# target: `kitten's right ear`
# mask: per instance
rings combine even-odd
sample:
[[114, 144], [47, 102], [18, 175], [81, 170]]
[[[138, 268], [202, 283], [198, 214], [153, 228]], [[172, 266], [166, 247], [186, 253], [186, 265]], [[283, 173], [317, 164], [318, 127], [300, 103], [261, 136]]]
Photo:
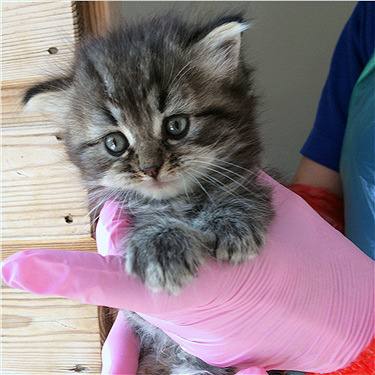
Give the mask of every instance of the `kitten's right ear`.
[[242, 32], [246, 30], [250, 25], [242, 21], [241, 17], [237, 16], [226, 17], [217, 21], [209, 33], [195, 45], [197, 52], [202, 64], [212, 71], [218, 74], [225, 74], [234, 70], [238, 67], [240, 60], [240, 56], [241, 38]]
[[22, 103], [25, 107], [25, 111], [29, 112], [58, 112], [67, 105], [70, 89], [71, 91], [72, 77], [62, 77], [37, 84], [27, 90], [23, 98]]

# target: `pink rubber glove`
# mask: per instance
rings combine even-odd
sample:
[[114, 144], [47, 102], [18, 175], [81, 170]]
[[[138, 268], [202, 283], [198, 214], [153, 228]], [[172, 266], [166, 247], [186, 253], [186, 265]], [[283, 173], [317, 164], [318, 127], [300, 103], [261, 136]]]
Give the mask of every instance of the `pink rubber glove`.
[[[127, 322], [124, 314], [119, 313], [102, 348], [102, 374], [115, 375], [136, 375], [137, 371], [140, 346], [139, 340]], [[116, 245], [126, 233], [130, 223], [123, 214], [119, 214], [117, 205], [112, 203], [107, 203], [101, 213], [96, 232], [97, 243], [103, 245], [98, 247], [98, 251], [102, 256], [111, 255], [118, 255]], [[267, 375], [267, 372], [262, 368], [253, 366], [237, 372], [237, 375]]]
[[[14, 255], [4, 262], [3, 278], [9, 285], [41, 294], [55, 294], [89, 303], [137, 311], [144, 318], [161, 329], [190, 353], [213, 365], [222, 366], [237, 366], [241, 374], [251, 375], [262, 374], [271, 369], [290, 369], [315, 372], [330, 372], [348, 366], [370, 342], [374, 334], [373, 320], [374, 312], [374, 263], [348, 240], [323, 220], [300, 198], [262, 173], [262, 180], [274, 188], [273, 199], [276, 215], [270, 229], [267, 244], [256, 259], [239, 266], [220, 264], [209, 258], [199, 271], [199, 275], [177, 297], [161, 292], [156, 294], [146, 290], [140, 280], [125, 273], [122, 258], [114, 255], [103, 257], [99, 254], [39, 250], [22, 252]], [[115, 247], [117, 235], [123, 235], [120, 222], [124, 219], [117, 210], [116, 203], [106, 205], [101, 214], [101, 222], [98, 229], [98, 249]], [[135, 374], [137, 343], [128, 338], [122, 341], [132, 352], [131, 366], [109, 370], [108, 374]]]

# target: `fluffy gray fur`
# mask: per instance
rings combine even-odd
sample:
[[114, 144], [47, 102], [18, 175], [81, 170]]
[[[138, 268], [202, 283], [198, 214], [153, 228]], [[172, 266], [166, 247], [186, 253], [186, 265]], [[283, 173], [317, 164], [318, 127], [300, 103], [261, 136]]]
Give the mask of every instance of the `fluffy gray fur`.
[[[32, 87], [25, 95], [25, 104], [53, 112], [55, 120], [62, 125], [68, 154], [80, 170], [89, 192], [89, 200], [94, 212], [108, 199], [120, 200], [131, 215], [133, 225], [130, 237], [123, 244], [127, 272], [140, 277], [151, 290], [167, 290], [175, 294], [197, 274], [197, 270], [207, 256], [237, 264], [255, 257], [264, 243], [267, 229], [273, 215], [270, 199], [270, 191], [257, 181], [261, 147], [255, 120], [256, 98], [252, 95], [250, 73], [240, 56], [240, 39], [246, 25], [240, 15], [225, 16], [206, 24], [188, 22], [175, 16], [168, 15], [137, 24], [128, 25], [103, 37], [88, 38], [77, 49], [76, 58], [70, 74]], [[134, 313], [129, 313], [129, 320], [143, 343], [139, 374], [221, 375], [234, 373], [234, 369], [213, 367], [186, 353], [160, 330], [150, 325]], [[186, 129], [175, 136], [176, 129]]]

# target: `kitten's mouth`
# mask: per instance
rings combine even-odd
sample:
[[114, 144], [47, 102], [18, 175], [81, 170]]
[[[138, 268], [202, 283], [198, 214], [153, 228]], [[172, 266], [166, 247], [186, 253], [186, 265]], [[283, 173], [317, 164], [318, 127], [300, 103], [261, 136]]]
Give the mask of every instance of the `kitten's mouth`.
[[160, 189], [162, 189], [162, 188], [167, 186], [168, 182], [164, 180], [157, 179], [153, 179], [149, 182], [152, 187], [156, 187]]
[[156, 179], [152, 178], [144, 180], [141, 184], [138, 185], [138, 190], [147, 196], [150, 196], [154, 198], [160, 199], [164, 199], [173, 197], [180, 193], [181, 188], [178, 179], [174, 178], [167, 178], [158, 178]]
[[179, 181], [174, 177], [175, 178], [168, 176], [170, 177], [159, 177], [156, 179], [151, 179], [147, 181], [147, 185], [151, 187], [160, 189], [167, 188], [174, 185]]

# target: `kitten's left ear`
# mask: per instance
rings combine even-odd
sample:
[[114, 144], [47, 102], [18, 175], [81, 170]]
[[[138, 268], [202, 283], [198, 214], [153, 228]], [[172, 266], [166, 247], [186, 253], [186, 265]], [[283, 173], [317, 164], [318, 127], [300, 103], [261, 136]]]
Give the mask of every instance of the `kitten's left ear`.
[[203, 64], [208, 68], [217, 73], [227, 73], [233, 71], [238, 67], [240, 59], [241, 36], [242, 32], [250, 26], [246, 23], [237, 21], [231, 21], [217, 26], [195, 45], [196, 50], [200, 57]]
[[26, 91], [21, 103], [25, 106], [25, 112], [53, 112], [51, 113], [61, 112], [66, 107], [72, 83], [72, 78], [70, 76], [54, 79], [37, 84]]

